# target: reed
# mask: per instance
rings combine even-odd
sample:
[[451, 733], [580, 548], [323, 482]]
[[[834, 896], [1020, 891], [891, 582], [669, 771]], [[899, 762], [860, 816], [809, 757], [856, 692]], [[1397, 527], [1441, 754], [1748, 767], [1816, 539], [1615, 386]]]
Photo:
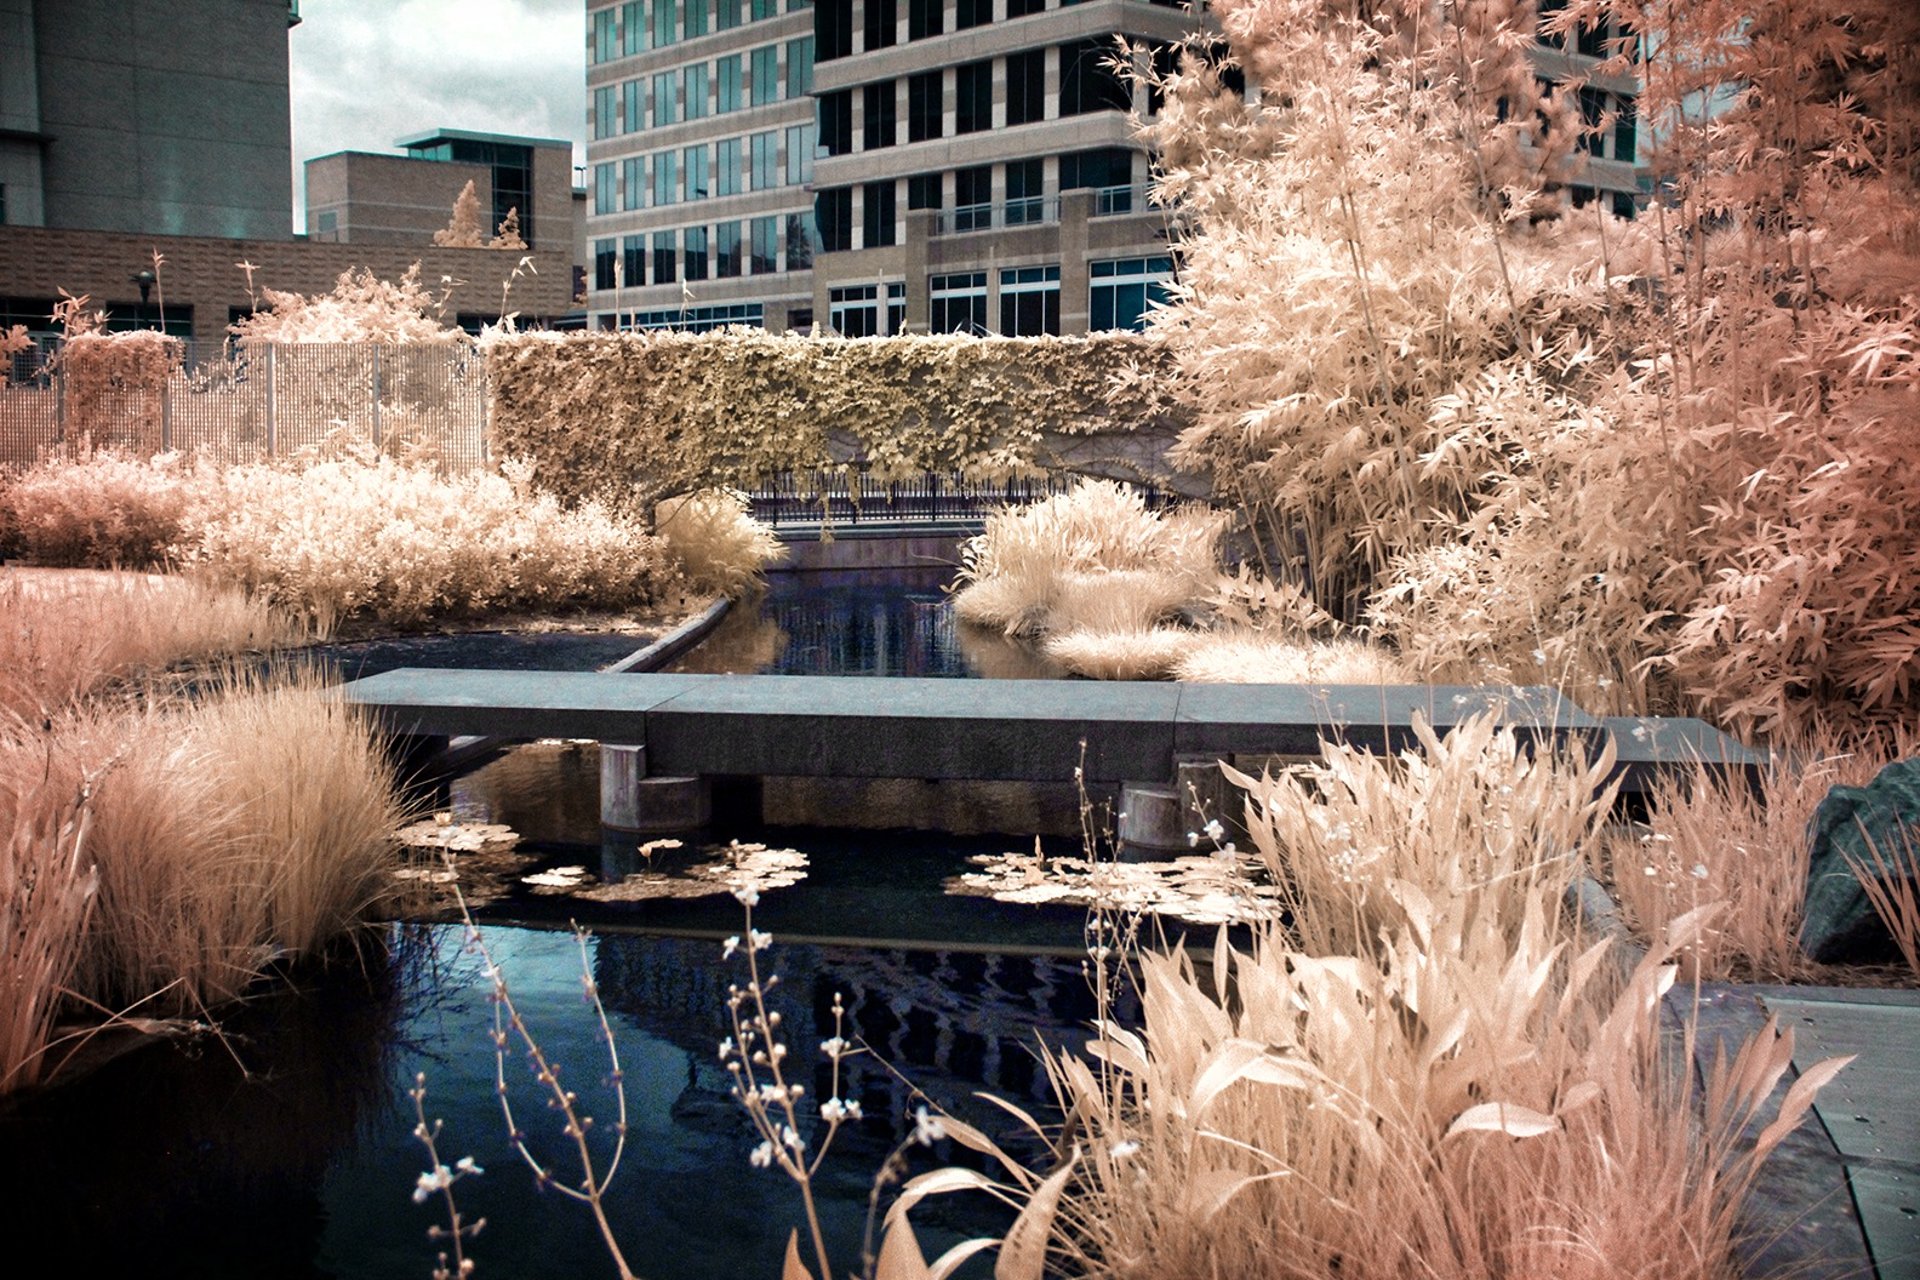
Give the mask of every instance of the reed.
[[1137, 1032], [1103, 1017], [1085, 1054], [1050, 1053], [1046, 1065], [1069, 1126], [1053, 1132], [1006, 1108], [1050, 1148], [1045, 1172], [1023, 1166], [985, 1133], [948, 1119], [947, 1134], [988, 1157], [995, 1178], [948, 1168], [909, 1183], [895, 1213], [931, 1193], [963, 1187], [1008, 1196], [1023, 1207], [1001, 1246], [999, 1275], [1036, 1278], [1046, 1271], [1101, 1277], [1226, 1276], [1522, 1280], [1533, 1276], [1727, 1280], [1741, 1205], [1761, 1164], [1844, 1061], [1813, 1066], [1771, 1107], [1768, 1099], [1791, 1065], [1792, 1038], [1767, 1027], [1693, 1086], [1691, 1031], [1674, 1038], [1661, 1023], [1676, 964], [1713, 908], [1677, 917], [1629, 971], [1606, 942], [1583, 939], [1561, 908], [1561, 892], [1596, 836], [1607, 798], [1592, 795], [1609, 762], [1536, 758], [1482, 718], [1442, 742], [1422, 728], [1420, 750], [1382, 761], [1330, 745], [1326, 767], [1257, 784], [1248, 822], [1264, 855], [1296, 884], [1293, 926], [1258, 924], [1244, 949], [1220, 933], [1209, 962], [1183, 949], [1137, 953], [1142, 1020]]

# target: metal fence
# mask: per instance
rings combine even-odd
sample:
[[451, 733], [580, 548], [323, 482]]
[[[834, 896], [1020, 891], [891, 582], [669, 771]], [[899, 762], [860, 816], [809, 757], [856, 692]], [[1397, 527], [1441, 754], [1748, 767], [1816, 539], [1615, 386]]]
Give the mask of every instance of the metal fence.
[[0, 467], [22, 468], [70, 447], [115, 448], [142, 455], [173, 450], [200, 453], [227, 463], [290, 455], [338, 437], [364, 441], [381, 451], [436, 459], [446, 471], [466, 471], [485, 465], [488, 398], [483, 357], [467, 344], [302, 343], [243, 350], [225, 347], [200, 359], [191, 344], [183, 344], [184, 358], [159, 386], [113, 389], [89, 399], [84, 413], [75, 411], [57, 362], [16, 361], [14, 382], [0, 390]]
[[[969, 479], [959, 473], [927, 473], [908, 480], [874, 482], [856, 473], [830, 472], [801, 476], [785, 472], [747, 491], [754, 517], [777, 528], [814, 525], [975, 524], [1005, 507], [1027, 505], [1072, 489], [1081, 477], [1065, 473], [1050, 473], [1042, 478], [994, 482]], [[1149, 486], [1141, 489], [1150, 507], [1161, 506], [1162, 496]]]

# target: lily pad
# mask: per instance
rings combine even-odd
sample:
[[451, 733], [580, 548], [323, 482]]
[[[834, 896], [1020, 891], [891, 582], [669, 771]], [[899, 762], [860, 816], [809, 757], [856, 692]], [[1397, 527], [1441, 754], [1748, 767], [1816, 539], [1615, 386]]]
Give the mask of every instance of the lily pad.
[[1037, 852], [977, 856], [969, 860], [984, 869], [950, 878], [945, 885], [948, 894], [985, 897], [1016, 904], [1056, 903], [1154, 914], [1195, 924], [1237, 923], [1275, 918], [1282, 912], [1280, 889], [1266, 880], [1258, 859], [1244, 854], [1191, 855], [1160, 862], [1098, 862], [1078, 857], [1047, 857]]

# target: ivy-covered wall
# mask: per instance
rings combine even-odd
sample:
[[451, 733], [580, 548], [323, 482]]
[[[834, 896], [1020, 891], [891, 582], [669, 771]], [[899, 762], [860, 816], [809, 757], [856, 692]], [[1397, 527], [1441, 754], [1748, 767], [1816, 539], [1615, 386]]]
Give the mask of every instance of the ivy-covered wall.
[[1161, 344], [1135, 334], [1107, 334], [1084, 338], [982, 338], [948, 335], [849, 340], [732, 330], [709, 333], [523, 334], [492, 339], [487, 346], [494, 451], [532, 460], [537, 484], [568, 499], [598, 496], [641, 502], [712, 484], [746, 486], [780, 472], [806, 473], [864, 463], [872, 481], [936, 470], [992, 480], [1060, 469], [1151, 478], [1165, 472], [1160, 455], [1185, 421], [1167, 390], [1169, 363]]

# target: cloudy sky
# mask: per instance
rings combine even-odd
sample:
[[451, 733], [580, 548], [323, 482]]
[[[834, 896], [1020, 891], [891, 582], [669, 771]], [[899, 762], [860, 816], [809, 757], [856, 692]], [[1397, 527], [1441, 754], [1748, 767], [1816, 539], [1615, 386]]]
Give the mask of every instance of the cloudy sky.
[[576, 164], [584, 161], [584, 5], [581, 0], [301, 0], [302, 22], [290, 32], [296, 230], [304, 225], [303, 163], [309, 158], [343, 150], [393, 151], [394, 139], [442, 127], [574, 140]]

